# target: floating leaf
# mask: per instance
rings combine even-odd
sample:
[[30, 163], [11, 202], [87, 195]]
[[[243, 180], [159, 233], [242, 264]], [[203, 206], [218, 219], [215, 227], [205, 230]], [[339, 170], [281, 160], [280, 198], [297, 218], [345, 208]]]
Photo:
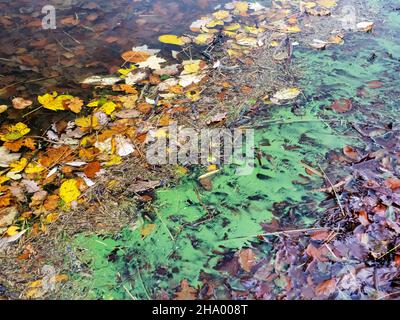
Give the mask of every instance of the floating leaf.
[[8, 125], [2, 128], [4, 128], [4, 129], [0, 131], [0, 140], [8, 142], [9, 141], [14, 141], [20, 139], [31, 131], [31, 129], [29, 128], [24, 124], [20, 122], [14, 125]]
[[30, 100], [25, 99], [20, 97], [17, 97], [12, 100], [13, 107], [18, 110], [22, 110], [32, 105], [33, 102]]
[[159, 37], [159, 41], [163, 43], [169, 44], [173, 44], [176, 45], [181, 46], [185, 45], [185, 43], [182, 38], [175, 35], [163, 35]]
[[255, 265], [256, 261], [256, 256], [253, 251], [252, 249], [243, 249], [245, 250], [241, 250], [239, 254], [239, 262], [243, 270], [248, 271], [246, 272], [251, 272], [252, 267]]
[[6, 105], [0, 105], [0, 114], [3, 113], [8, 110], [8, 106]]
[[122, 54], [122, 57], [125, 61], [133, 63], [139, 63], [147, 60], [150, 56], [148, 53], [144, 52], [127, 51]]

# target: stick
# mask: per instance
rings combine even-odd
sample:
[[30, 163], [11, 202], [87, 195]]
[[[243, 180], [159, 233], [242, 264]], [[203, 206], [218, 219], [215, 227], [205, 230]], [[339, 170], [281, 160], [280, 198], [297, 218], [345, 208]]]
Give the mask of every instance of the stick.
[[274, 232], [270, 233], [253, 235], [235, 238], [224, 240], [222, 241], [224, 242], [234, 240], [244, 239], [260, 237], [260, 236], [264, 237], [273, 236], [278, 236], [284, 234], [301, 233], [313, 231], [323, 231], [330, 230], [327, 228], [309, 228], [307, 229], [285, 230], [283, 231]]
[[339, 197], [335, 189], [333, 184], [320, 165], [318, 165], [320, 169], [323, 173], [325, 178], [331, 186], [335, 195], [335, 197], [337, 201], [340, 208], [341, 212], [344, 218], [346, 215], [345, 213]]
[[148, 300], [152, 300], [143, 281], [140, 271], [139, 267], [137, 265], [137, 272], [139, 276], [139, 279], [141, 283], [143, 288], [144, 288], [145, 293]]
[[338, 189], [345, 185], [352, 180], [353, 176], [347, 176], [344, 180], [338, 183], [333, 186], [328, 188], [324, 188], [312, 190], [312, 192], [318, 193], [319, 192], [330, 193], [337, 189]]
[[164, 221], [162, 217], [159, 213], [158, 210], [155, 210], [157, 216], [160, 220], [163, 225], [169, 234], [169, 235], [174, 242], [175, 240], [175, 239], [168, 227]]

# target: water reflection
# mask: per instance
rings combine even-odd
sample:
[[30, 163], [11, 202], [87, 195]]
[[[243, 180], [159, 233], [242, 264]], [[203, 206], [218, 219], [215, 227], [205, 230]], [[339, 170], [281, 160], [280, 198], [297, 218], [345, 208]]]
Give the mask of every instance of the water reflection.
[[[81, 93], [82, 88], [76, 83], [84, 77], [95, 74], [114, 73], [121, 64], [121, 53], [143, 43], [157, 45], [157, 36], [166, 33], [181, 33], [186, 31], [191, 22], [204, 13], [208, 13], [216, 6], [224, 2], [220, 0], [117, 0], [113, 1], [101, 0], [96, 1], [84, 0], [58, 0], [54, 1], [42, 0], [18, 0], [14, 1], [0, 0], [0, 38], [2, 39], [0, 49], [0, 102], [6, 103], [9, 98], [17, 95], [26, 97], [52, 90], [74, 94]], [[57, 30], [42, 30], [42, 7], [49, 4], [55, 5], [57, 17]]]

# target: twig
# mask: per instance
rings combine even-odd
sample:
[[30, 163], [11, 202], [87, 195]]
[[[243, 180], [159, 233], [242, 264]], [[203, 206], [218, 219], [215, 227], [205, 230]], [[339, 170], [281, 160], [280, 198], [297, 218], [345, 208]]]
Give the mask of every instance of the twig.
[[313, 168], [305, 163], [301, 161], [300, 160], [300, 164], [307, 169], [318, 176], [322, 178], [324, 177], [323, 174]]
[[400, 244], [396, 246], [395, 247], [379, 257], [379, 258], [376, 259], [379, 260], [386, 256], [394, 251], [396, 251], [399, 247], [400, 249]]
[[39, 110], [43, 108], [43, 106], [41, 106], [23, 115], [23, 119], [24, 118], [32, 114], [33, 113], [34, 113]]
[[285, 234], [300, 233], [316, 231], [323, 231], [330, 230], [327, 228], [307, 228], [309, 229], [305, 229], [287, 230], [281, 231], [263, 234], [252, 235], [224, 240], [222, 241], [225, 242], [235, 240], [243, 239], [256, 238], [261, 236], [262, 237], [277, 236]]
[[340, 208], [341, 212], [344, 218], [346, 215], [345, 213], [339, 197], [335, 189], [333, 184], [320, 165], [318, 165], [320, 169], [323, 173], [325, 178], [331, 186], [331, 187], [333, 191], [338, 204]]
[[208, 209], [205, 205], [200, 196], [198, 189], [195, 187], [194, 191], [195, 191], [196, 196], [199, 202], [207, 214], [208, 216], [212, 216], [211, 215]]
[[329, 193], [333, 192], [333, 191], [342, 187], [348, 183], [352, 180], [353, 176], [347, 176], [344, 180], [336, 184], [331, 187], [318, 189], [312, 190], [312, 192], [319, 193], [317, 192]]
[[155, 209], [155, 212], [157, 216], [160, 220], [163, 225], [167, 231], [172, 240], [175, 241], [175, 239], [168, 227], [164, 221], [161, 215], [158, 211], [158, 210]]
[[137, 265], [137, 271], [139, 278], [139, 279], [141, 283], [145, 293], [148, 300], [152, 300], [143, 281], [139, 267]]
[[74, 38], [74, 37], [64, 30], [63, 29], [63, 33], [67, 35], [68, 37], [78, 44], [81, 44], [81, 42]]

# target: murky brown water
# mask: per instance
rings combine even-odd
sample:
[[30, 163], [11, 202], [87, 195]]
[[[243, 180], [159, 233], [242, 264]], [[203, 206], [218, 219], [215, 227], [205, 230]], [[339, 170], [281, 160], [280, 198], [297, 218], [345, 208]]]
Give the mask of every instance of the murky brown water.
[[[121, 64], [121, 53], [141, 44], [152, 44], [158, 46], [157, 39], [160, 34], [185, 32], [191, 22], [223, 1], [213, 0], [124, 0], [108, 1], [70, 0], [66, 1], [30, 0], [20, 0], [14, 1], [0, 0], [0, 37], [1, 41], [0, 52], [0, 99], [8, 99], [16, 95], [26, 96], [51, 90], [73, 93], [82, 89], [76, 83], [84, 77], [95, 74], [106, 74], [115, 72]], [[41, 12], [44, 5], [53, 4], [56, 8], [57, 30], [42, 30], [42, 20], [45, 15]], [[42, 78], [47, 80], [35, 81]]]
[[[50, 1], [46, 0], [0, 0], [0, 37], [1, 41], [0, 52], [0, 104], [9, 104], [12, 98], [18, 96], [34, 100], [38, 94], [54, 91], [77, 95], [83, 98], [91, 94], [91, 90], [87, 90], [78, 82], [88, 76], [114, 73], [122, 64], [121, 54], [135, 46], [146, 44], [156, 47], [162, 47], [158, 40], [159, 35], [169, 33], [178, 34], [185, 33], [192, 22], [225, 1], [217, 0], [119, 0], [112, 1], [102, 0], [95, 1], [85, 0]], [[66, 115], [41, 110], [23, 119], [24, 112], [12, 110], [7, 114], [3, 114], [1, 121], [9, 120], [28, 121], [38, 129], [38, 133], [47, 129], [49, 125]], [[42, 25], [43, 14], [42, 7], [50, 4], [55, 6], [57, 27], [53, 30], [43, 30]]]

